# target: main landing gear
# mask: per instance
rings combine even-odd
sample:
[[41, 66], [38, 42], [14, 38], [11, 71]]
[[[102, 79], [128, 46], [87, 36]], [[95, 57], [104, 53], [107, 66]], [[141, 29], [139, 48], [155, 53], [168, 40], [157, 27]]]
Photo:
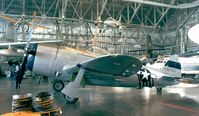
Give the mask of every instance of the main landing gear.
[[60, 93], [61, 89], [62, 91], [65, 86], [63, 81], [59, 80], [55, 80], [53, 83], [53, 88], [55, 91], [59, 91]]
[[[139, 82], [139, 89], [143, 88], [144, 87], [153, 87], [154, 85], [154, 80], [151, 76], [151, 75], [150, 71], [145, 68], [143, 68], [139, 71], [138, 71], [137, 75]], [[157, 92], [157, 94], [161, 94], [162, 93], [162, 89], [163, 88], [160, 87], [156, 88]]]
[[76, 98], [64, 95], [64, 97], [66, 100], [67, 104], [73, 104], [77, 102], [79, 98]]
[[78, 96], [79, 92], [79, 89], [80, 83], [82, 79], [85, 72], [85, 69], [81, 67], [80, 68], [80, 69], [74, 81], [73, 82], [69, 82], [64, 88], [61, 92], [63, 93], [67, 103], [70, 104], [76, 103], [78, 100], [79, 94]]

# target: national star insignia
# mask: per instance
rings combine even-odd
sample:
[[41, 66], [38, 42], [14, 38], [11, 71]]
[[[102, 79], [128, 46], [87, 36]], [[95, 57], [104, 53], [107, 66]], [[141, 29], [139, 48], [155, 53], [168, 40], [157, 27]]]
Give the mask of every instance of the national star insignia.
[[145, 68], [144, 71], [142, 71], [143, 76], [142, 79], [146, 78], [146, 80], [150, 80], [149, 79], [150, 72], [149, 74]]
[[144, 69], [143, 69], [139, 71], [138, 70], [137, 74], [141, 75], [142, 79], [150, 80], [149, 79], [150, 73], [146, 71], [148, 70]]

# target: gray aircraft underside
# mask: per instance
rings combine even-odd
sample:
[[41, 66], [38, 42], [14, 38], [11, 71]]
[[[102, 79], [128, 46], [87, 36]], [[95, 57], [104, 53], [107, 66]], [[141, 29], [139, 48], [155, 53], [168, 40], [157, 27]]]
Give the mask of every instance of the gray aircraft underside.
[[[85, 83], [89, 85], [107, 86], [122, 87], [133, 87], [137, 88], [139, 87], [139, 83], [138, 76], [135, 74], [129, 77], [120, 77], [114, 76], [102, 75], [94, 73], [92, 75], [92, 73], [90, 74], [85, 74]], [[173, 78], [174, 79], [165, 77], [163, 78], [156, 78], [152, 80], [154, 80], [154, 84], [153, 86], [158, 88], [162, 88], [166, 86], [175, 85], [179, 83]]]

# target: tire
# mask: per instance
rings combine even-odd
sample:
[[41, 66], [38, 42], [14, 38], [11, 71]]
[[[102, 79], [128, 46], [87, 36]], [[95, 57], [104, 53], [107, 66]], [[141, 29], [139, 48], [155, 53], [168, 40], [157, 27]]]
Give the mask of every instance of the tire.
[[162, 88], [156, 88], [157, 92], [157, 93], [161, 93], [162, 92]]
[[78, 100], [80, 98], [74, 98], [67, 96], [64, 95], [64, 97], [66, 100], [67, 104], [75, 104]]
[[63, 82], [64, 81], [56, 80], [53, 82], [53, 89], [56, 91], [60, 92], [65, 86]]

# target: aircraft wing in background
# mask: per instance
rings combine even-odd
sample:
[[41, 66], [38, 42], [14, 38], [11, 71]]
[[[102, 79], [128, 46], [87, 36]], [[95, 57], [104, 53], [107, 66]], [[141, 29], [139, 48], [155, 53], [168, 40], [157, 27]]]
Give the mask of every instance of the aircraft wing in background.
[[12, 17], [0, 14], [0, 18], [7, 20], [13, 23], [17, 26], [18, 24], [18, 26], [22, 25], [22, 21], [23, 19], [26, 25], [38, 28], [45, 29], [50, 29], [50, 28], [36, 24], [31, 23], [31, 21], [35, 19], [35, 17], [32, 19], [27, 20], [27, 16], [26, 18], [24, 17], [19, 18], [21, 19], [16, 19]]
[[[11, 43], [0, 43], [0, 48], [3, 48], [1, 49], [0, 50], [0, 56], [13, 57], [23, 57], [24, 53], [24, 50], [23, 50], [25, 46], [27, 43], [28, 42], [17, 42], [13, 43], [13, 42]], [[40, 44], [55, 43], [59, 43], [63, 41], [61, 40], [49, 40], [47, 41], [32, 41], [29, 43], [34, 44]]]
[[[30, 44], [42, 44], [47, 43], [45, 44], [50, 43], [59, 43], [63, 41], [61, 40], [49, 40], [45, 41], [30, 41]], [[17, 45], [25, 45], [28, 43], [26, 42], [10, 42], [12, 43], [8, 42], [10, 43], [0, 43], [0, 47], [3, 46], [11, 46], [14, 45], [12, 46]]]

